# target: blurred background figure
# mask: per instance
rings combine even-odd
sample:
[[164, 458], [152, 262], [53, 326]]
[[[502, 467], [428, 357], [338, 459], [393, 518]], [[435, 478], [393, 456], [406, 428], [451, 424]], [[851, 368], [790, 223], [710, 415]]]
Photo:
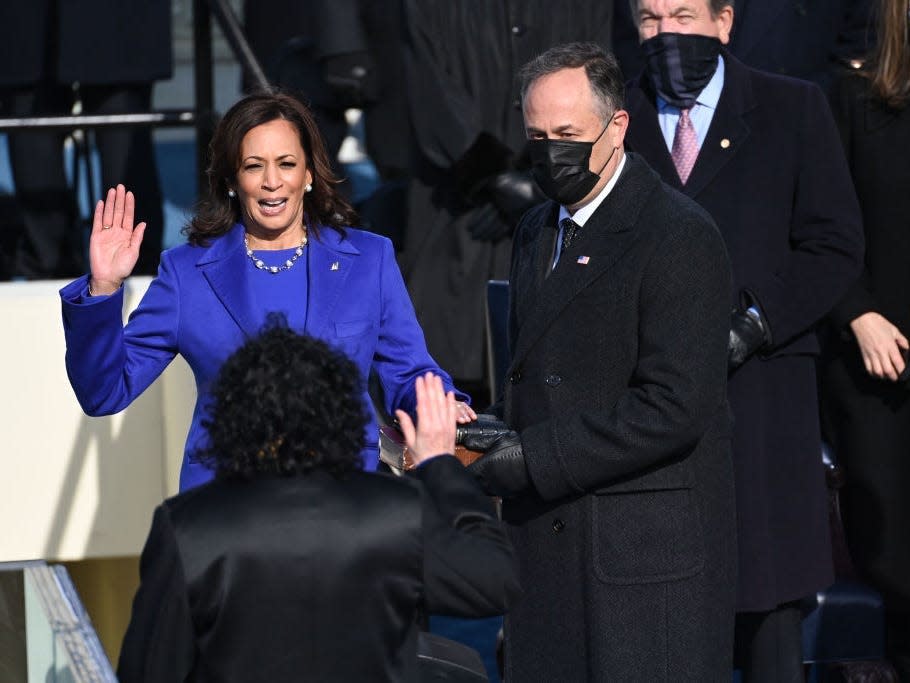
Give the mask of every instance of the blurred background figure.
[[862, 276], [832, 312], [827, 361], [822, 367], [822, 410], [824, 430], [847, 474], [842, 494], [842, 509], [850, 555], [864, 579], [881, 591], [886, 605], [887, 654], [905, 682], [910, 680], [910, 456], [910, 385], [907, 378], [907, 351], [910, 332], [910, 198], [907, 193], [910, 182], [910, 48], [908, 44], [908, 0], [880, 0], [876, 44], [864, 68], [841, 79], [831, 98], [863, 214], [866, 243], [865, 267]]
[[613, 3], [594, 0], [567, 0], [557, 3], [541, 0], [462, 3], [449, 0], [405, 0], [407, 89], [416, 145], [402, 268], [431, 352], [474, 397], [489, 396], [483, 357], [485, 288], [487, 280], [508, 278], [513, 231], [523, 212], [544, 198], [531, 180], [516, 72], [521, 65], [553, 45], [569, 41], [592, 41], [609, 50], [613, 23]]
[[[365, 228], [389, 237], [399, 249], [406, 215], [404, 209], [410, 154], [410, 128], [405, 91], [402, 37], [402, 17], [401, 0], [259, 0], [244, 2], [244, 26], [250, 45], [271, 83], [302, 99], [313, 112], [324, 138], [336, 175], [347, 178], [341, 188], [359, 211]], [[362, 133], [372, 166], [372, 175], [358, 175], [359, 168], [343, 168], [338, 154], [351, 129], [346, 113], [356, 108], [362, 112]], [[252, 84], [244, 83], [246, 91]]]
[[[814, 81], [828, 91], [836, 77], [851, 61], [863, 58], [871, 41], [870, 24], [870, 8], [875, 0], [828, 0], [816, 1], [772, 0], [735, 0], [736, 19], [728, 48], [731, 54], [752, 68]], [[638, 49], [637, 18], [632, 16], [629, 0], [615, 0], [617, 16], [614, 36], [617, 56], [627, 79], [635, 77], [645, 65]]]
[[[52, 0], [0, 4], [0, 116], [68, 115], [77, 110], [84, 114], [114, 114], [150, 111], [153, 81], [170, 78], [172, 67], [170, 0], [86, 0], [77, 3]], [[68, 278], [84, 273], [86, 235], [73, 188], [66, 178], [63, 149], [67, 132], [32, 130], [8, 134], [10, 162], [20, 223], [0, 226], [8, 276], [27, 278]], [[155, 274], [162, 242], [162, 197], [149, 128], [99, 128], [88, 136], [99, 154], [102, 187], [122, 182], [135, 189], [139, 198], [137, 212], [149, 225], [135, 273]]]

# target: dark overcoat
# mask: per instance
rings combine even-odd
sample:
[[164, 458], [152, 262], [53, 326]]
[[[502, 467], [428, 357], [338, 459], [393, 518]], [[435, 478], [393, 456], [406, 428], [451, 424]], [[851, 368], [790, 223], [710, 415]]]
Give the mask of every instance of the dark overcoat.
[[739, 610], [763, 611], [816, 592], [833, 581], [825, 484], [821, 462], [815, 363], [819, 348], [814, 328], [858, 275], [863, 251], [861, 220], [855, 194], [828, 104], [815, 84], [753, 71], [725, 52], [725, 80], [719, 103], [687, 184], [682, 188], [658, 123], [654, 97], [645, 78], [629, 86], [626, 97], [630, 119], [627, 144], [648, 159], [664, 180], [698, 202], [713, 216], [726, 242], [734, 273], [731, 305], [743, 305], [743, 292], [749, 292], [758, 303], [772, 337], [772, 345], [734, 372], [728, 384], [734, 423], [739, 559]]
[[141, 582], [121, 652], [118, 673], [120, 683], [225, 682], [268, 681], [272, 683], [377, 681], [402, 683], [417, 682], [417, 616], [421, 611], [475, 617], [501, 613], [517, 589], [513, 556], [492, 504], [472, 477], [452, 456], [441, 456], [415, 470], [414, 478], [359, 472], [338, 480], [324, 471], [290, 477], [263, 475], [248, 481], [216, 481], [165, 501], [157, 510], [140, 564]]
[[510, 340], [512, 359], [501, 408], [504, 419], [520, 433], [534, 492], [504, 502], [503, 514], [519, 559], [523, 597], [506, 617], [506, 680], [523, 682], [584, 681], [728, 681], [731, 668], [735, 582], [734, 511], [729, 414], [725, 391], [730, 270], [721, 238], [706, 212], [662, 183], [642, 159], [629, 155], [621, 178], [550, 274], [557, 229], [558, 205], [549, 201], [525, 215], [516, 234], [510, 289]]
[[865, 577], [884, 593], [887, 607], [895, 613], [910, 614], [910, 545], [908, 538], [910, 518], [910, 383], [896, 383], [871, 377], [865, 369], [858, 346], [848, 326], [853, 319], [867, 312], [878, 312], [910, 338], [910, 192], [910, 158], [904, 151], [910, 149], [910, 108], [890, 108], [873, 95], [868, 78], [853, 74], [835, 88], [834, 109], [863, 214], [866, 249], [864, 273], [831, 313], [832, 327], [823, 370], [825, 433], [847, 473], [841, 499], [847, 537], [852, 558]]
[[476, 163], [490, 173], [522, 166], [522, 154], [526, 141], [516, 74], [523, 64], [555, 44], [577, 40], [589, 40], [610, 48], [613, 3], [584, 0], [511, 0], [495, 2], [453, 2], [449, 0], [406, 0], [407, 36], [405, 59], [408, 78], [408, 94], [416, 144], [402, 269], [431, 353], [454, 378], [480, 379], [483, 375], [484, 294], [487, 280], [508, 278], [511, 237], [492, 242], [472, 238], [471, 227], [481, 221], [501, 222], [493, 203], [471, 204], [456, 181], [456, 167], [480, 139], [488, 142], [481, 153], [470, 155], [484, 161]]
[[171, 3], [167, 0], [30, 0], [26, 2], [0, 2], [0, 86], [30, 86], [44, 76], [59, 84], [79, 83], [92, 85], [146, 83], [170, 77], [172, 69], [171, 36]]

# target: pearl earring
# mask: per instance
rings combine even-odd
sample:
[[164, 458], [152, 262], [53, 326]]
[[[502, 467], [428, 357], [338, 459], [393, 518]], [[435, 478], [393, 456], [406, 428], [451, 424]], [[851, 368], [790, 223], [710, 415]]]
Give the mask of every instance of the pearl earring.
[[310, 192], [314, 189], [313, 188], [312, 184], [308, 183], [305, 187], [305, 192], [309, 193]]
[[236, 197], [236, 193], [233, 189], [229, 189], [227, 195], [232, 198]]

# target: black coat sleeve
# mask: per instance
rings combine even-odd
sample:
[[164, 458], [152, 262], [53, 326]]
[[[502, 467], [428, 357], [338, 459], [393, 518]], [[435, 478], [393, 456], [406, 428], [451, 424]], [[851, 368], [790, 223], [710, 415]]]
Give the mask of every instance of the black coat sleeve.
[[195, 658], [194, 631], [188, 601], [184, 575], [173, 527], [166, 507], [162, 505], [156, 509], [149, 535], [142, 553], [140, 564], [140, 585], [133, 602], [131, 619], [121, 648], [117, 674], [120, 683], [174, 683], [185, 680], [192, 670]]
[[498, 519], [491, 499], [483, 493], [473, 476], [453, 456], [440, 456], [425, 463], [412, 472], [423, 484], [424, 581], [426, 607], [429, 613], [470, 617], [492, 616], [503, 613], [518, 593], [517, 571], [511, 545]]

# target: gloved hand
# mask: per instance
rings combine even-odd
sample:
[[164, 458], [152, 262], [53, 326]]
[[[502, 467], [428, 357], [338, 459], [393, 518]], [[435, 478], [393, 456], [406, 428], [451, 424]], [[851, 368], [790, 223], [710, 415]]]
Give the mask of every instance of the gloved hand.
[[518, 495], [529, 487], [530, 481], [520, 439], [517, 432], [511, 431], [494, 442], [483, 456], [470, 465], [468, 469], [476, 476], [484, 491], [490, 495], [506, 498]]
[[749, 310], [742, 310], [737, 308], [732, 311], [728, 345], [728, 373], [740, 366], [753, 354], [764, 346], [768, 341], [766, 331], [759, 315]]
[[378, 86], [376, 72], [371, 55], [365, 51], [359, 51], [326, 57], [322, 62], [323, 76], [324, 81], [335, 93], [345, 107], [361, 107], [366, 103], [373, 101], [378, 98]]
[[492, 176], [486, 183], [486, 189], [489, 193], [494, 204], [506, 223], [513, 232], [520, 219], [527, 210], [546, 199], [533, 179], [529, 171], [508, 170]]
[[456, 430], [456, 444], [462, 445], [471, 450], [481, 452], [487, 451], [496, 440], [510, 432], [510, 428], [496, 416], [488, 414], [479, 414], [476, 420], [468, 423], [457, 425]]

